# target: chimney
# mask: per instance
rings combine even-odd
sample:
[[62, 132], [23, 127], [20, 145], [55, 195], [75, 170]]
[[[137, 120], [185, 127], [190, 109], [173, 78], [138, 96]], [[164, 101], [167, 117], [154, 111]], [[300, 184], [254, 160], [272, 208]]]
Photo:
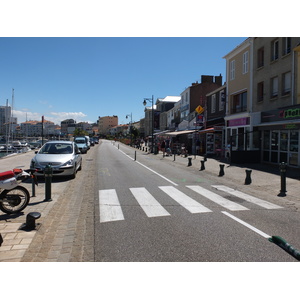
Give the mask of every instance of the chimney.
[[221, 86], [222, 86], [222, 75], [220, 74], [219, 76], [215, 76], [215, 83]]
[[202, 75], [201, 78], [201, 83], [213, 83], [213, 76], [206, 75]]

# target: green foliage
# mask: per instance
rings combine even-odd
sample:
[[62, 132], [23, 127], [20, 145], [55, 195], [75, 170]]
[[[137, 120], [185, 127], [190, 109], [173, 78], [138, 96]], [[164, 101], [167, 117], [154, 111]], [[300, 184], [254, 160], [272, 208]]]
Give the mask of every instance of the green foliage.
[[82, 136], [87, 136], [88, 134], [86, 131], [80, 128], [76, 128], [74, 131], [73, 135], [75, 136], [73, 137]]

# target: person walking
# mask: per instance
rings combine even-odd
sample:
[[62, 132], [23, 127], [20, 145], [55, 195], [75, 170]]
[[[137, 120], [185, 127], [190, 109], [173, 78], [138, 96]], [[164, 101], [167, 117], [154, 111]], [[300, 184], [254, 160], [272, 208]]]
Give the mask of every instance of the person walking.
[[161, 149], [163, 153], [163, 158], [165, 156], [165, 152], [166, 144], [164, 139], [161, 144]]

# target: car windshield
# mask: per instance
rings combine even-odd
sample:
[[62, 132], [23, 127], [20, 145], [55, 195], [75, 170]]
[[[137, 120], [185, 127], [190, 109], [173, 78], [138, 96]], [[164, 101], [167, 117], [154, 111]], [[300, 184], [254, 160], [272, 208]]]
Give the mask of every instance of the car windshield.
[[85, 139], [77, 139], [74, 141], [78, 144], [80, 144], [85, 143]]
[[39, 153], [42, 154], [71, 154], [73, 153], [73, 149], [72, 145], [63, 143], [56, 143], [58, 144], [51, 143], [47, 144], [47, 142], [42, 148]]

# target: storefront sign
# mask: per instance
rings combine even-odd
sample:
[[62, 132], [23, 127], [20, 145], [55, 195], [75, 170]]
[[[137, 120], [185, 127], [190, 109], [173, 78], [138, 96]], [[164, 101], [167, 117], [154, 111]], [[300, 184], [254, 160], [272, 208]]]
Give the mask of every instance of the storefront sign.
[[273, 110], [261, 113], [261, 122], [264, 123], [268, 122], [285, 121], [289, 120], [300, 119], [300, 105], [294, 105], [296, 106], [292, 106], [276, 110]]
[[248, 125], [249, 125], [250, 121], [250, 117], [244, 117], [246, 118], [241, 118], [230, 120], [227, 121], [227, 127], [239, 126]]

